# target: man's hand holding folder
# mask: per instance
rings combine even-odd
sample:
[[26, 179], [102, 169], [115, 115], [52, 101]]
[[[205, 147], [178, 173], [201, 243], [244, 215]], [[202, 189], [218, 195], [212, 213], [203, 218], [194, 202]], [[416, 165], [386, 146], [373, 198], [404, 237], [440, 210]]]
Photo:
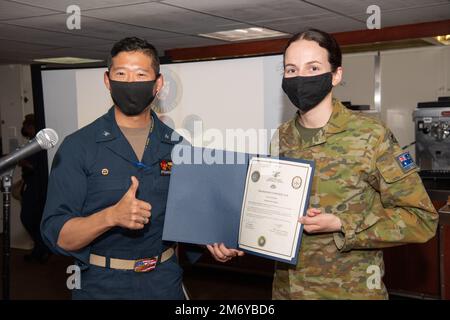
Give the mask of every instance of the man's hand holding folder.
[[226, 262], [237, 256], [244, 256], [244, 251], [234, 249], [230, 249], [228, 248], [222, 243], [218, 244], [216, 243], [211, 245], [207, 245], [207, 247], [211, 254], [215, 259], [216, 260], [220, 262]]

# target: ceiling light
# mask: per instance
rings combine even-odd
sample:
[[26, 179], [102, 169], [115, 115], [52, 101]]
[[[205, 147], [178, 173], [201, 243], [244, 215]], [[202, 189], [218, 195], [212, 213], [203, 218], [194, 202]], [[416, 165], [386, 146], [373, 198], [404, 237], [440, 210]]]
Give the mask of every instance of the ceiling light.
[[200, 36], [222, 40], [229, 41], [238, 41], [260, 39], [264, 38], [285, 37], [289, 36], [289, 34], [265, 28], [251, 27], [252, 28], [227, 30], [210, 33], [202, 34], [198, 34]]
[[104, 60], [102, 60], [73, 57], [58, 57], [54, 58], [49, 58], [35, 59], [32, 61], [45, 63], [66, 64], [78, 64], [87, 63], [100, 62]]
[[441, 35], [434, 38], [440, 43], [444, 45], [450, 45], [450, 34], [446, 34], [448, 35]]

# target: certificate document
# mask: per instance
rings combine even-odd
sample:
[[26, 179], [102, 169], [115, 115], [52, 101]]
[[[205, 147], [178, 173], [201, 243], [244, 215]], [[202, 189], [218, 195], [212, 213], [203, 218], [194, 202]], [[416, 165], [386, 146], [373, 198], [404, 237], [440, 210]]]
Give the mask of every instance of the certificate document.
[[242, 249], [261, 256], [268, 258], [293, 264], [297, 263], [298, 254], [303, 227], [298, 221], [299, 217], [305, 214], [308, 207], [310, 189], [314, 168], [310, 161], [290, 161], [273, 158], [253, 157], [250, 161], [247, 173], [241, 213], [241, 217], [238, 240], [238, 246]]

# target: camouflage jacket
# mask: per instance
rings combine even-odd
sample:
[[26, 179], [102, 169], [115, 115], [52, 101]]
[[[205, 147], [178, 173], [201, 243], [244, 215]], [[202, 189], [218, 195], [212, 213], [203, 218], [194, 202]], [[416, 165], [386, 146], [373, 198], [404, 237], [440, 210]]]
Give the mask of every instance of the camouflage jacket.
[[271, 151], [273, 155], [314, 160], [316, 166], [309, 206], [321, 209], [323, 213], [337, 214], [342, 223], [342, 232], [315, 234], [303, 233], [298, 265], [294, 267], [281, 263], [277, 263], [273, 286], [273, 299], [387, 299], [387, 291], [381, 279], [384, 274], [383, 254], [379, 248], [415, 242], [425, 242], [435, 235], [438, 221], [438, 215], [429, 198], [420, 179], [417, 166], [411, 161], [402, 161], [410, 155], [400, 148], [392, 133], [376, 119], [349, 110], [337, 100], [333, 100], [333, 111], [329, 121], [315, 136], [310, 143], [304, 144], [295, 125], [297, 117], [281, 125], [271, 144]]

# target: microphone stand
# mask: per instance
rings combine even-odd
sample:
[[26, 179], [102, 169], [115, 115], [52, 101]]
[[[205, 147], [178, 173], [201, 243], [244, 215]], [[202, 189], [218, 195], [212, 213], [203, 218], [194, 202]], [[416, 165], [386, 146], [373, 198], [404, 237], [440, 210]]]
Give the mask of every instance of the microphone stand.
[[14, 168], [1, 174], [1, 179], [2, 183], [1, 187], [1, 191], [3, 194], [3, 261], [2, 274], [3, 296], [3, 300], [10, 300], [10, 223], [11, 201], [11, 191], [13, 176]]

